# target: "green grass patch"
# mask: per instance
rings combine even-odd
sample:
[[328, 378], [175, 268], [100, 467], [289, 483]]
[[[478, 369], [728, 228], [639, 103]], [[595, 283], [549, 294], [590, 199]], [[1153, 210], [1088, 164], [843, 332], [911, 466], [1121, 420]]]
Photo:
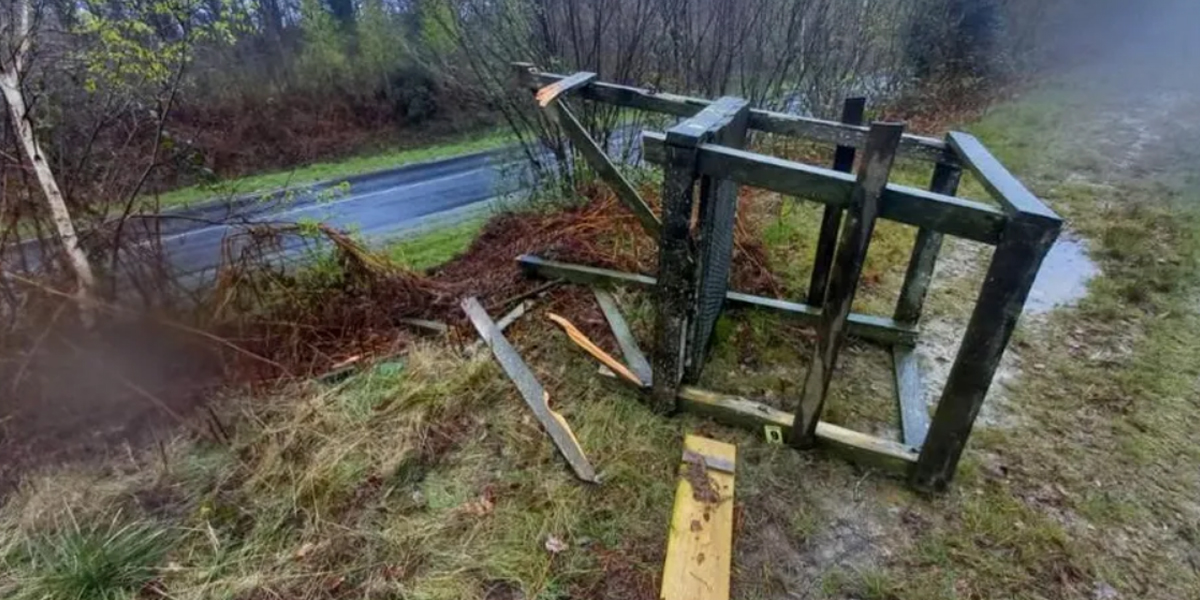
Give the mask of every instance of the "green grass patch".
[[184, 207], [202, 201], [284, 189], [401, 167], [406, 165], [499, 148], [513, 143], [514, 138], [506, 129], [470, 134], [420, 148], [407, 148], [353, 157], [342, 160], [315, 163], [283, 171], [266, 173], [183, 188], [161, 194], [157, 197], [162, 209]]
[[471, 219], [460, 223], [435, 229], [388, 245], [384, 251], [388, 257], [398, 264], [410, 269], [419, 271], [435, 267], [448, 261], [466, 251], [488, 221], [485, 217]]

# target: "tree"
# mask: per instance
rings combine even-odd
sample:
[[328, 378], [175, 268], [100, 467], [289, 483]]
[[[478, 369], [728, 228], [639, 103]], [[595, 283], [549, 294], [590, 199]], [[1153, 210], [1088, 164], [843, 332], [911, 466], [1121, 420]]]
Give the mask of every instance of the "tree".
[[0, 52], [0, 90], [8, 107], [9, 117], [24, 154], [34, 172], [45, 199], [57, 234], [64, 248], [69, 263], [76, 276], [81, 314], [86, 324], [92, 321], [91, 299], [95, 289], [95, 276], [86, 253], [81, 246], [72, 217], [53, 171], [35, 134], [33, 118], [22, 87], [33, 37], [31, 8], [29, 0], [13, 0], [9, 6], [10, 11], [2, 25], [2, 48]]

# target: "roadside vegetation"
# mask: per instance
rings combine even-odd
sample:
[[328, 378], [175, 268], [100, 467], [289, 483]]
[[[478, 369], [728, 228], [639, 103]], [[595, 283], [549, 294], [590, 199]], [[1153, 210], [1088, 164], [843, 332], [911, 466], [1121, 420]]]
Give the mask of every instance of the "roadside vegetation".
[[[456, 338], [417, 341], [401, 356], [362, 367], [346, 380], [298, 383], [254, 403], [230, 396], [219, 410], [231, 438], [225, 444], [182, 437], [95, 467], [58, 468], [31, 478], [4, 504], [1, 590], [16, 597], [163, 597], [654, 598], [671, 504], [679, 439], [690, 430], [738, 443], [740, 453], [734, 589], [738, 598], [776, 598], [793, 592], [816, 598], [1180, 598], [1200, 590], [1195, 570], [1199, 449], [1190, 438], [1200, 413], [1195, 401], [1200, 372], [1195, 272], [1200, 262], [1194, 148], [1187, 148], [1188, 130], [1159, 127], [1194, 109], [1194, 104], [1157, 105], [1112, 128], [1112, 106], [1097, 104], [1093, 87], [1073, 80], [1024, 93], [967, 124], [1086, 240], [1101, 271], [1075, 306], [1024, 318], [1012, 348], [1014, 376], [997, 385], [954, 487], [941, 497], [921, 497], [889, 474], [854, 466], [822, 452], [801, 453], [768, 444], [758, 436], [690, 418], [666, 420], [649, 413], [630, 390], [595, 373], [595, 365], [546, 322], [542, 310], [552, 309], [585, 326], [599, 318], [582, 291], [559, 287], [507, 333], [543, 380], [606, 482], [595, 488], [575, 481], [486, 352], [464, 355]], [[705, 385], [784, 401], [800, 379], [807, 343], [803, 329], [758, 313], [731, 313], [722, 323]], [[816, 212], [777, 197], [757, 196], [744, 218], [761, 236], [781, 293], [795, 295], [805, 287]], [[835, 384], [830, 419], [883, 434], [895, 429], [882, 349], [855, 343]], [[972, 247], [950, 244], [932, 296], [929, 319], [962, 324], [983, 264]], [[478, 223], [400, 245], [391, 256], [413, 268], [446, 268], [489, 251], [488, 241], [509, 228], [492, 226], [456, 260]], [[868, 269], [863, 307], [887, 311], [912, 232], [880, 230]], [[625, 291], [618, 298], [643, 341], [651, 322], [647, 297]], [[1163, 137], [1139, 145], [1147, 130]]]

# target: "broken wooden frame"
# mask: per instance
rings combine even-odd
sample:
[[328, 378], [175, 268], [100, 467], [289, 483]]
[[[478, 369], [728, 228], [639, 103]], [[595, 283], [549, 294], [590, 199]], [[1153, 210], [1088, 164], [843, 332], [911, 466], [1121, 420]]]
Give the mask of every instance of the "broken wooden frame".
[[[941, 140], [902, 133], [898, 125], [877, 123], [867, 127], [749, 108], [736, 97], [710, 101], [595, 81], [595, 77], [563, 77], [520, 64], [516, 69], [524, 86], [537, 90], [568, 80], [571, 94], [590, 100], [682, 117], [682, 121], [666, 133], [643, 132], [643, 159], [664, 166], [663, 217], [646, 230], [659, 239], [659, 279], [521, 256], [520, 263], [530, 274], [595, 285], [628, 284], [653, 288], [657, 314], [654, 337], [652, 406], [663, 412], [682, 410], [704, 413], [720, 421], [758, 428], [779, 427], [796, 447], [823, 443], [900, 465], [917, 489], [940, 490], [952, 479], [971, 429], [1044, 257], [1061, 231], [1062, 220], [1024, 187], [972, 136], [954, 131]], [[795, 416], [748, 400], [690, 388], [700, 374], [715, 316], [727, 302], [777, 311], [816, 324], [818, 341]], [[727, 291], [728, 267], [724, 242], [713, 243], [734, 214], [739, 184], [825, 204], [827, 209], [813, 282], [808, 305]], [[945, 234], [996, 246], [987, 274], [932, 420], [926, 408], [914, 349], [923, 305]], [[846, 334], [891, 346], [902, 434], [900, 442], [882, 440], [819, 421], [842, 340]], [[887, 219], [919, 228], [894, 316], [882, 317], [849, 312], [876, 219]], [[866, 153], [856, 175], [741, 150], [748, 129], [838, 144], [842, 170], [850, 148]], [[928, 191], [886, 182], [896, 156], [933, 163], [933, 178]], [[999, 206], [955, 197], [963, 168], [973, 173]], [[838, 227], [830, 213], [845, 217], [836, 254], [831, 260], [828, 241]], [[691, 217], [697, 182], [700, 191], [698, 237], [693, 239]], [[593, 142], [580, 150], [588, 161], [598, 148]], [[854, 107], [848, 107], [844, 120], [855, 121]], [[625, 202], [638, 214], [644, 202]], [[818, 282], [815, 272], [828, 270]]]

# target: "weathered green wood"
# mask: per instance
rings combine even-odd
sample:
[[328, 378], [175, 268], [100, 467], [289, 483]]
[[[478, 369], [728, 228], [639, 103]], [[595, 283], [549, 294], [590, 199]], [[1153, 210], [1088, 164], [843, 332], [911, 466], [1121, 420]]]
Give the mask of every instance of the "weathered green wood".
[[[652, 290], [656, 284], [656, 279], [645, 275], [628, 273], [588, 266], [544, 260], [530, 255], [524, 255], [518, 258], [519, 265], [527, 275], [550, 279], [558, 279], [584, 285], [604, 287], [618, 285], [625, 285]], [[854, 337], [887, 345], [898, 344], [915, 344], [919, 333], [914, 327], [897, 323], [888, 318], [852, 313], [849, 318], [849, 333]], [[809, 324], [819, 323], [821, 310], [804, 304], [756, 296], [738, 292], [728, 291], [725, 299], [732, 305], [773, 311]]]
[[[727, 177], [740, 183], [835, 206], [846, 207], [855, 181], [853, 176], [828, 169], [715, 145], [707, 144], [700, 147], [698, 168], [701, 173]], [[884, 193], [880, 217], [887, 219], [929, 229], [962, 238], [994, 245], [998, 242], [1008, 218], [1002, 210], [980, 203], [897, 184], [889, 184]], [[643, 132], [643, 156], [649, 163], [662, 164], [665, 155], [664, 135], [652, 132]]]
[[[691, 383], [697, 382], [705, 365], [712, 334], [725, 302], [733, 252], [739, 188], [737, 182], [705, 175], [700, 181], [700, 188], [696, 247], [697, 255], [694, 306], [683, 381]], [[706, 128], [706, 138], [722, 146], [739, 148], [743, 146], [746, 138], [749, 103], [741, 98], [726, 97], [720, 99], [693, 118]]]
[[537, 90], [535, 97], [540, 107], [546, 108], [559, 99], [562, 95], [587, 85], [594, 81], [597, 77], [596, 73], [588, 72], [579, 72], [551, 84], [545, 86]]
[[[811, 276], [807, 302], [811, 305], [820, 305], [823, 301], [837, 245], [837, 240], [842, 218], [842, 208], [826, 204], [824, 208]], [[861, 125], [864, 119], [866, 99], [862, 97], [846, 98], [840, 122], [850, 125]], [[832, 169], [836, 171], [847, 173], [852, 171], [856, 153], [856, 149], [852, 146], [838, 145], [835, 150]]]
[[[765, 427], [778, 427], [786, 438], [792, 434], [793, 415], [762, 403], [737, 396], [717, 393], [691, 386], [681, 386], [679, 398], [679, 407], [681, 411], [706, 417], [723, 424], [747, 429], [761, 434]], [[816, 425], [815, 438], [820, 445], [845, 454], [856, 461], [892, 469], [907, 474], [917, 459], [917, 452], [902, 444], [857, 432], [821, 421]]]
[[[752, 108], [749, 118], [749, 127], [753, 130], [808, 139], [861, 149], [866, 142], [868, 131], [866, 127], [846, 125], [838, 122]], [[713, 101], [603, 82], [594, 82], [576, 92], [582, 98], [614, 105], [689, 118], [707, 107]], [[945, 161], [945, 142], [932, 138], [907, 134], [901, 139], [900, 152], [902, 156], [936, 163]], [[522, 86], [538, 88], [563, 79], [563, 75], [536, 71], [529, 63], [514, 63]]]
[[913, 448], [920, 448], [924, 442], [929, 429], [930, 417], [926, 407], [917, 356], [914, 347], [905, 345], [897, 345], [892, 347], [894, 374], [894, 386], [899, 410], [903, 444]]
[[651, 353], [653, 380], [650, 407], [658, 413], [674, 413], [677, 389], [683, 379], [686, 362], [686, 340], [689, 330], [694, 270], [690, 229], [696, 183], [699, 176], [695, 168], [699, 146], [708, 130], [702, 120], [690, 119], [677, 125], [668, 131], [665, 142], [665, 160], [662, 194], [662, 224], [659, 237], [658, 276], [654, 292], [655, 313], [654, 346]]
[[482, 339], [492, 350], [494, 357], [518, 389], [528, 406], [579, 478], [589, 482], [599, 482], [594, 469], [582, 451], [575, 437], [560, 416], [548, 407], [548, 395], [534, 374], [507, 340], [479, 302], [473, 296], [463, 300], [462, 308]]
[[638, 379], [648, 385], [652, 383], [653, 378], [651, 365], [639, 347], [636, 340], [615, 299], [609, 292], [600, 288], [593, 288], [593, 292], [602, 311], [611, 328], [629, 368]]
[[[915, 324], [919, 322], [943, 240], [943, 233], [926, 228], [920, 228], [917, 234], [894, 316], [897, 321]], [[961, 176], [961, 169], [947, 165], [940, 164], [935, 167], [930, 187], [931, 192], [952, 196], [956, 194]]]
[[817, 339], [802, 388], [802, 395], [796, 414], [796, 426], [789, 441], [796, 447], [809, 446], [815, 441], [815, 430], [820, 419], [839, 354], [847, 332], [847, 323], [882, 200], [904, 126], [899, 123], [874, 123], [846, 216], [834, 268], [824, 300], [821, 321], [817, 328]]
[[613, 190], [619, 200], [637, 217], [643, 228], [648, 234], [658, 237], [661, 225], [659, 219], [599, 146], [591, 137], [562, 100], [558, 100], [546, 107], [577, 149], [589, 164]]
[[1046, 220], [1059, 220], [1058, 215], [1036, 197], [1019, 181], [973, 136], [960, 132], [952, 132], [947, 135], [947, 142], [961, 161], [967, 166], [989, 192], [1006, 210], [1010, 214], [1022, 213], [1028, 218], [1040, 218]]
[[1042, 262], [1061, 230], [1061, 219], [1047, 217], [1044, 211], [1032, 214], [1019, 212], [1015, 214], [994, 254], [959, 351], [940, 399], [912, 481], [915, 488], [931, 491], [943, 489], [952, 479], [972, 428]]

